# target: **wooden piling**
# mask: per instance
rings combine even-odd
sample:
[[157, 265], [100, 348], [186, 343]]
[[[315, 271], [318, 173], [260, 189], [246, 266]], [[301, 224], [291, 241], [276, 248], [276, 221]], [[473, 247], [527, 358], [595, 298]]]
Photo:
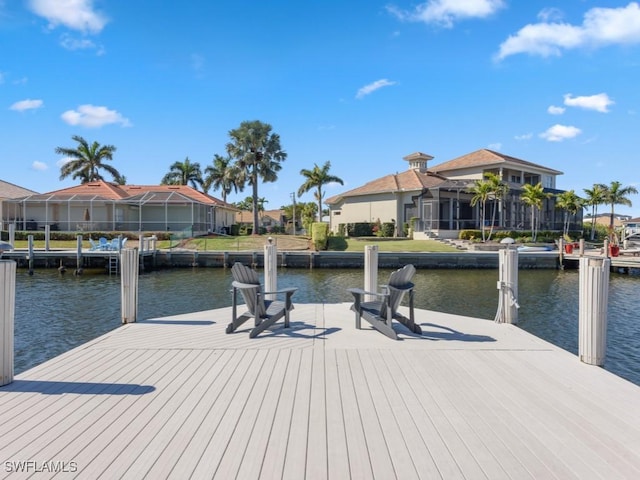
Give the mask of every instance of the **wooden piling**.
[[1, 283], [0, 294], [0, 386], [6, 385], [13, 382], [14, 368], [14, 327], [15, 305], [16, 261], [10, 260], [0, 260], [0, 279]]
[[[370, 292], [377, 292], [378, 284], [378, 245], [366, 245], [364, 253], [364, 290]], [[372, 295], [365, 295], [365, 302], [376, 300], [376, 297]]]
[[611, 260], [603, 257], [585, 257], [580, 258], [579, 273], [579, 357], [582, 362], [593, 365], [602, 366], [605, 359], [606, 351], [607, 315], [609, 276]]
[[499, 251], [499, 279], [497, 285], [499, 292], [498, 310], [495, 319], [496, 323], [502, 323], [517, 324], [518, 320], [518, 312], [519, 306], [517, 301], [518, 297], [518, 253], [517, 249], [507, 248]]
[[[273, 292], [277, 291], [277, 245], [270, 243], [264, 246], [264, 279], [265, 291], [269, 292]], [[276, 294], [265, 295], [266, 300], [275, 300], [278, 298]]]
[[127, 248], [120, 251], [121, 283], [121, 308], [122, 324], [135, 323], [137, 319], [138, 299], [138, 260], [138, 248], [129, 249]]

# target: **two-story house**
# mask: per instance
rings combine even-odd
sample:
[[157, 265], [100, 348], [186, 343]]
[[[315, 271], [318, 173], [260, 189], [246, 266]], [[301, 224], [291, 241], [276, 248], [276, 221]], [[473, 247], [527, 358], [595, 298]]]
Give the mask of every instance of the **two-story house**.
[[[531, 209], [520, 200], [523, 185], [541, 183], [549, 197], [544, 200], [540, 215], [540, 229], [545, 230], [562, 230], [562, 213], [555, 208], [555, 195], [563, 191], [556, 188], [556, 177], [563, 172], [487, 149], [482, 149], [431, 167], [427, 166], [432, 156], [419, 152], [403, 157], [409, 166], [405, 171], [375, 179], [359, 187], [327, 199], [325, 203], [329, 206], [331, 231], [338, 232], [341, 224], [364, 222], [392, 222], [396, 224], [396, 236], [402, 236], [404, 223], [410, 223], [414, 231], [414, 238], [425, 238], [435, 236], [442, 238], [455, 238], [462, 229], [480, 229], [481, 223], [480, 204], [471, 205], [473, 196], [470, 192], [476, 180], [482, 180], [487, 172], [495, 174], [509, 187], [508, 193], [496, 206], [495, 217], [493, 211], [485, 215], [485, 225], [494, 218], [494, 228], [513, 229], [530, 229]], [[583, 212], [579, 212], [570, 228], [581, 228]], [[493, 202], [489, 202], [486, 207], [494, 208]]]

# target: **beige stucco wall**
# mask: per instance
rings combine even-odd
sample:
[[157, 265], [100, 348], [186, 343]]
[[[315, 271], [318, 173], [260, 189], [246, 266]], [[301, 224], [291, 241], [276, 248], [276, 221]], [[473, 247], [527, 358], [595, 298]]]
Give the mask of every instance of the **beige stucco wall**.
[[393, 193], [386, 193], [357, 197], [347, 197], [342, 203], [330, 206], [330, 228], [332, 232], [337, 233], [340, 224], [367, 222], [375, 222], [379, 220], [382, 223], [395, 221], [399, 228], [398, 235], [402, 232], [404, 205], [411, 202], [411, 196], [417, 192]]

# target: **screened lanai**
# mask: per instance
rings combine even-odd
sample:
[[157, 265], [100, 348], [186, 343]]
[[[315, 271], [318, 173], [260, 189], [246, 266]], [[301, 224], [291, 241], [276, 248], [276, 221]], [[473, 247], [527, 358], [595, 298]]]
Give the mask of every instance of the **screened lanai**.
[[31, 231], [44, 230], [47, 224], [51, 230], [75, 232], [90, 231], [182, 231], [189, 230], [193, 236], [221, 230], [233, 224], [233, 212], [222, 209], [212, 202], [206, 203], [200, 202], [178, 191], [141, 189], [140, 193], [116, 199], [101, 195], [83, 194], [69, 194], [65, 191], [31, 195], [21, 198], [4, 200], [3, 229], [7, 229], [9, 224], [14, 224], [16, 229]]

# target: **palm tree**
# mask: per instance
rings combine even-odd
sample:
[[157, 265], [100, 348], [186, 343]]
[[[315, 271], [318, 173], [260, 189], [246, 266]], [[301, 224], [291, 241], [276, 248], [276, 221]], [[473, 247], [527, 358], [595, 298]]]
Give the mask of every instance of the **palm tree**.
[[236, 194], [240, 188], [241, 191], [243, 186], [241, 183], [242, 178], [241, 171], [234, 165], [230, 157], [225, 157], [215, 154], [213, 160], [213, 165], [206, 166], [205, 171], [204, 188], [207, 192], [212, 187], [216, 190], [220, 190], [222, 194], [222, 200], [226, 203], [227, 196], [233, 190]]
[[468, 190], [469, 193], [473, 194], [471, 201], [471, 206], [473, 207], [480, 202], [480, 214], [482, 238], [483, 243], [485, 240], [485, 218], [486, 204], [492, 192], [491, 184], [487, 181], [483, 180], [475, 180], [473, 187]]
[[483, 174], [490, 186], [490, 194], [493, 198], [493, 208], [492, 217], [488, 239], [489, 241], [492, 236], [496, 213], [498, 209], [499, 204], [507, 194], [509, 190], [509, 186], [503, 182], [500, 176], [489, 172], [488, 172]]
[[193, 188], [197, 189], [198, 185], [202, 188], [204, 184], [201, 171], [200, 164], [196, 162], [192, 163], [187, 156], [184, 162], [177, 161], [170, 166], [170, 171], [161, 179], [161, 184], [166, 185], [187, 185], [190, 183]]
[[610, 223], [609, 227], [611, 231], [613, 231], [614, 225], [614, 209], [615, 205], [623, 205], [631, 207], [632, 203], [628, 196], [632, 194], [637, 194], [638, 190], [632, 186], [623, 187], [621, 183], [617, 181], [612, 181], [609, 186], [601, 184], [599, 185], [605, 189], [605, 202], [611, 206], [610, 219]]
[[322, 201], [323, 197], [322, 186], [331, 183], [338, 183], [342, 185], [344, 184], [343, 180], [336, 176], [329, 174], [330, 165], [330, 161], [326, 161], [322, 168], [315, 164], [313, 170], [305, 169], [300, 170], [300, 174], [306, 178], [305, 182], [299, 188], [297, 193], [298, 197], [307, 192], [316, 188], [315, 197], [318, 203], [318, 222], [322, 222]]
[[583, 189], [587, 196], [585, 202], [585, 206], [591, 206], [591, 216], [592, 220], [591, 225], [590, 239], [592, 242], [595, 238], [596, 224], [596, 218], [598, 209], [598, 205], [605, 203], [605, 197], [606, 189], [603, 185], [599, 184], [594, 184], [591, 189]]
[[537, 238], [537, 230], [536, 225], [539, 224], [539, 219], [536, 218], [536, 211], [540, 211], [542, 208], [544, 199], [548, 198], [550, 194], [545, 192], [541, 183], [535, 184], [537, 185], [527, 184], [523, 185], [523, 191], [520, 196], [521, 199], [524, 204], [530, 206], [531, 210], [531, 220], [532, 240], [535, 242]]
[[556, 207], [562, 209], [564, 212], [563, 227], [563, 234], [568, 235], [570, 220], [570, 215], [573, 216], [584, 206], [584, 200], [577, 195], [574, 190], [569, 190], [556, 195]]
[[94, 141], [91, 145], [81, 136], [75, 135], [71, 138], [79, 144], [75, 148], [57, 147], [54, 151], [71, 159], [61, 167], [60, 181], [71, 175], [73, 180], [80, 179], [81, 183], [104, 180], [99, 170], [106, 170], [115, 179], [123, 178], [119, 172], [112, 166], [103, 162], [113, 160], [113, 154], [116, 150], [116, 147], [112, 145], [101, 145]]
[[228, 154], [236, 160], [236, 165], [242, 172], [241, 178], [248, 182], [252, 187], [253, 211], [253, 233], [258, 234], [258, 183], [260, 179], [264, 182], [273, 182], [277, 180], [277, 173], [282, 169], [281, 162], [285, 160], [287, 155], [281, 148], [279, 135], [272, 133], [271, 125], [258, 121], [243, 121], [239, 127], [229, 132], [231, 140], [226, 146]]

